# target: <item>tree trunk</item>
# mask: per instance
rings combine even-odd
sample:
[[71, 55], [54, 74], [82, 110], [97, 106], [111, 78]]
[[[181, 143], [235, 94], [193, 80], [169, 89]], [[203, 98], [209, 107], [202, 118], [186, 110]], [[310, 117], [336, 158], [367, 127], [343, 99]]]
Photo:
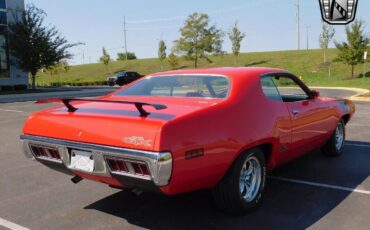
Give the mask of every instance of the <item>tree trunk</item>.
[[351, 65], [351, 76], [353, 79], [354, 75], [354, 65]]
[[234, 66], [238, 65], [237, 64], [236, 62], [237, 60], [237, 56], [235, 54], [233, 59], [234, 61]]
[[194, 61], [194, 68], [197, 68], [198, 61], [198, 57], [196, 54]]
[[31, 73], [31, 77], [32, 87], [33, 90], [36, 89], [36, 73]]

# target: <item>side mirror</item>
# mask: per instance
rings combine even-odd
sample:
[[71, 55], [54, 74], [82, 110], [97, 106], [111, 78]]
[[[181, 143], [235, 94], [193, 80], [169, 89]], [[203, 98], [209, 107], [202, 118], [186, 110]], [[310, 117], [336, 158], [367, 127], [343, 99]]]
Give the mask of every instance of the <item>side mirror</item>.
[[312, 90], [311, 93], [311, 94], [313, 98], [317, 98], [320, 97], [320, 92], [316, 90]]

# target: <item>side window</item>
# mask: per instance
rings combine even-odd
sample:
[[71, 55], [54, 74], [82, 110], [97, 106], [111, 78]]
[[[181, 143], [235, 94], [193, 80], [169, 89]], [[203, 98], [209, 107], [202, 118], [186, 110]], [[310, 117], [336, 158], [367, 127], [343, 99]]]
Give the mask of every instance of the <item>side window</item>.
[[262, 77], [261, 79], [261, 83], [263, 92], [267, 98], [274, 100], [277, 100], [282, 101], [282, 99], [277, 89], [273, 80], [272, 81], [272, 77]]
[[288, 102], [301, 101], [308, 99], [309, 97], [305, 91], [292, 79], [288, 77], [282, 76], [276, 76], [271, 78], [274, 83], [276, 86], [284, 102]]

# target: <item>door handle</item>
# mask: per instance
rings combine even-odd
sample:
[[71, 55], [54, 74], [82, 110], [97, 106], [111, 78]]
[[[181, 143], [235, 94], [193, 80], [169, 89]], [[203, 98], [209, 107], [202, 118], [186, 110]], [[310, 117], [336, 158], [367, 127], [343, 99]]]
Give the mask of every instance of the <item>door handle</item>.
[[295, 109], [292, 110], [293, 115], [295, 115], [299, 113], [299, 110]]

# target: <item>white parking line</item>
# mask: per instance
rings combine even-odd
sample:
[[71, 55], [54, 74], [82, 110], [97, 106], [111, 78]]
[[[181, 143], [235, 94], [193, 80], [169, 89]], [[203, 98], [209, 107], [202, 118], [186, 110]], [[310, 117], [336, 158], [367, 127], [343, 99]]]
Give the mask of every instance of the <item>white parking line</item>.
[[359, 189], [346, 187], [333, 185], [320, 183], [306, 181], [293, 179], [280, 177], [270, 176], [268, 176], [268, 178], [276, 180], [284, 181], [288, 182], [301, 184], [314, 186], [319, 187], [332, 189], [350, 192], [354, 192], [363, 194], [370, 195], [370, 191]]
[[12, 230], [29, 230], [29, 229], [19, 225], [11, 222], [4, 219], [0, 218], [0, 226], [2, 226]]
[[16, 110], [2, 109], [0, 109], [0, 111], [11, 112], [22, 113], [25, 111]]
[[345, 143], [345, 145], [352, 146], [362, 147], [366, 147], [370, 148], [370, 145], [362, 144], [357, 144], [349, 143]]

